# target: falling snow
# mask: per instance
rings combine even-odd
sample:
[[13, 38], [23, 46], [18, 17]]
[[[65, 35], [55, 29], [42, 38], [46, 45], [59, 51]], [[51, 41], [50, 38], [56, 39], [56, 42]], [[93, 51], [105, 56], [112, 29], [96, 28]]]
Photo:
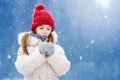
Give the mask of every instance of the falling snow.
[[80, 56], [79, 59], [82, 60], [83, 58], [84, 57]]
[[58, 44], [59, 44], [64, 48], [66, 56], [67, 56], [71, 63], [71, 67], [69, 72], [65, 75], [63, 76], [59, 76], [60, 80], [119, 80], [120, 76], [120, 70], [119, 72], [120, 62], [120, 20], [119, 16], [120, 6], [120, 1], [118, 0], [64, 0], [49, 0], [45, 1], [41, 0], [33, 0], [32, 2], [28, 0], [0, 0], [0, 54], [0, 80], [23, 80], [23, 76], [16, 70], [14, 63], [16, 59], [17, 53], [17, 51], [19, 47], [17, 39], [20, 32], [29, 31], [32, 19], [33, 7], [40, 3], [44, 3], [46, 6], [52, 13], [55, 19], [56, 29], [55, 27], [57, 34], [58, 32]]
[[91, 44], [94, 44], [96, 42], [93, 40], [91, 40]]
[[8, 55], [7, 58], [10, 59], [11, 59], [11, 55]]

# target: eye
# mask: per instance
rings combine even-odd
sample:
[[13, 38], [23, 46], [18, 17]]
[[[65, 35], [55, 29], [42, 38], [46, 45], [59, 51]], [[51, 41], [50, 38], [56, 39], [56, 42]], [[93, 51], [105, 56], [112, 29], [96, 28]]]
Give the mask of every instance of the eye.
[[47, 30], [52, 30], [49, 28], [47, 28]]
[[41, 29], [43, 29], [43, 27], [38, 28]]
[[49, 31], [53, 29], [51, 27], [47, 27], [47, 31], [48, 29]]

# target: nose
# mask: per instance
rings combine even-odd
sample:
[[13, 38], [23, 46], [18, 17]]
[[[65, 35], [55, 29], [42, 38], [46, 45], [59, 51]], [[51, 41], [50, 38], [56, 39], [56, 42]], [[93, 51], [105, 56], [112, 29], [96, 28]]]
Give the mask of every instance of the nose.
[[47, 30], [43, 30], [43, 34], [46, 34], [47, 32]]

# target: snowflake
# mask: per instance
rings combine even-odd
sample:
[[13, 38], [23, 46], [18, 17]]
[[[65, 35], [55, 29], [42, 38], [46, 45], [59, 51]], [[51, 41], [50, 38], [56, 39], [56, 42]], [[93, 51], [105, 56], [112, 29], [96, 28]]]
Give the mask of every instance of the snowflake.
[[9, 59], [11, 59], [11, 55], [8, 54], [7, 57]]

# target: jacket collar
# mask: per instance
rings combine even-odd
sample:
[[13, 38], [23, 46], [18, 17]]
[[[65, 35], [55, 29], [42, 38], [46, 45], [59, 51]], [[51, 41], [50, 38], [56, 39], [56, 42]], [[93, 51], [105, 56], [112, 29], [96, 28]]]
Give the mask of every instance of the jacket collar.
[[[32, 32], [22, 32], [18, 34], [18, 41], [19, 45], [23, 44], [21, 42], [22, 38], [26, 35], [24, 34], [30, 34], [26, 40], [27, 40], [27, 45], [31, 46], [35, 46], [41, 44], [39, 43], [43, 42], [42, 40], [38, 38], [31, 35]], [[55, 42], [54, 43], [58, 42], [57, 41], [57, 37], [58, 38], [57, 34], [54, 30], [52, 33], [52, 34], [54, 38]], [[45, 38], [44, 42], [45, 40], [46, 40]]]
[[43, 36], [33, 33], [31, 33], [32, 36], [37, 38], [43, 41], [44, 41], [48, 38], [44, 37], [41, 37]]

